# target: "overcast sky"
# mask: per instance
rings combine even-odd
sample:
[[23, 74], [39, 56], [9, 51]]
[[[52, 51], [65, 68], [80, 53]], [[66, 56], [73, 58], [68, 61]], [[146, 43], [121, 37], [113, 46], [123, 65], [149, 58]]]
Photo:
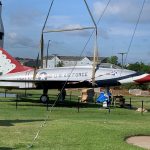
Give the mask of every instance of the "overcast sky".
[[[2, 16], [4, 26], [5, 30], [5, 37], [4, 46], [7, 51], [14, 56], [36, 58], [38, 54], [40, 47], [40, 36], [45, 19], [51, 2], [51, 0], [1, 0], [3, 5]], [[98, 36], [99, 54], [101, 56], [110, 56], [115, 55], [121, 58], [121, 56], [117, 53], [122, 52], [127, 52], [136, 23], [142, 6], [143, 0], [111, 0], [111, 1], [102, 19], [98, 25], [99, 37]], [[86, 8], [83, 0], [55, 0], [49, 17], [46, 26], [45, 30], [66, 28], [81, 27], [93, 26], [93, 24]], [[49, 50], [49, 54], [66, 55], [80, 55], [86, 42], [91, 34], [92, 30], [86, 30], [82, 31], [59, 33], [50, 33], [44, 34], [45, 50], [46, 51], [48, 40], [51, 40]], [[129, 51], [127, 59], [127, 63], [141, 61], [146, 63], [150, 63], [150, 1], [146, 0], [139, 24], [138, 25], [133, 42]], [[109, 0], [87, 0], [94, 17], [96, 23]], [[82, 55], [92, 55], [93, 51], [93, 44], [94, 38], [93, 36], [87, 47]]]

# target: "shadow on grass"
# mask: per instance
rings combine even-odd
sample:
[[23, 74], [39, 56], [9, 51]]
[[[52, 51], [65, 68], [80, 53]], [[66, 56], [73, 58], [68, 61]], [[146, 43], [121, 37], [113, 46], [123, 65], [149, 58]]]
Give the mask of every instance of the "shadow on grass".
[[[89, 102], [85, 103], [79, 102], [78, 104], [78, 100], [75, 96], [73, 100], [72, 97], [70, 101], [69, 97], [70, 98], [69, 94], [66, 99], [67, 100], [61, 101], [56, 101], [57, 97], [57, 95], [51, 95], [53, 96], [49, 97], [50, 101], [49, 100], [48, 106], [51, 107], [55, 102], [55, 107], [59, 107], [74, 108], [80, 107], [81, 108], [100, 108], [102, 107], [102, 103]], [[30, 96], [24, 97], [20, 97], [17, 101], [17, 106], [19, 107], [23, 106], [32, 107], [47, 107], [47, 104], [44, 104], [40, 102], [39, 97], [41, 96], [37, 95], [34, 95], [34, 97], [30, 97], [31, 95], [30, 93]], [[8, 100], [8, 102], [15, 102], [10, 104], [12, 105], [16, 105], [16, 100]], [[111, 108], [116, 108], [112, 106]], [[128, 107], [124, 107], [127, 109], [128, 109]], [[5, 102], [7, 102], [6, 100]]]
[[[78, 106], [82, 108], [98, 108], [102, 105], [101, 104], [92, 102], [84, 103], [79, 102], [79, 104], [77, 99], [75, 100], [71, 100], [67, 99], [63, 101], [56, 101], [57, 97], [50, 97], [49, 100], [50, 98], [49, 104], [48, 102], [49, 107], [53, 105], [55, 102], [55, 107], [66, 107], [71, 108], [78, 107]], [[28, 97], [22, 97], [18, 100], [7, 100], [4, 102], [12, 102], [11, 105], [16, 105], [16, 101], [17, 103], [18, 108], [20, 106], [28, 106], [35, 107], [33, 106], [45, 107], [48, 105], [46, 104], [41, 103], [39, 99], [34, 99], [35, 97], [34, 98]], [[2, 102], [1, 100], [0, 102]]]
[[[100, 106], [100, 104], [94, 103], [83, 103], [79, 102], [79, 103], [75, 101], [70, 101], [64, 100], [66, 101], [58, 101], [55, 106], [56, 107], [67, 107], [72, 108], [76, 107], [85, 108], [99, 108]], [[50, 101], [51, 104], [55, 103], [53, 102], [55, 101]]]
[[[49, 109], [54, 103], [55, 103], [55, 105], [54, 107], [59, 107], [70, 108], [79, 108], [77, 107], [82, 108], [103, 108], [102, 103], [89, 102], [85, 103], [79, 102], [79, 104], [77, 99], [71, 100], [67, 98], [66, 100], [62, 101], [57, 101], [55, 100], [58, 98], [56, 97], [51, 97], [49, 98], [50, 100], [48, 104], [48, 105]], [[47, 105], [47, 104], [45, 104], [41, 103], [39, 99], [35, 99], [35, 96], [34, 98], [30, 97], [21, 97], [17, 102], [17, 106], [18, 108], [23, 106], [30, 107], [45, 107], [46, 109]], [[131, 106], [130, 108], [130, 104], [125, 104], [125, 106], [123, 107], [118, 106], [120, 105], [113, 106], [112, 104], [110, 108], [112, 109], [119, 108], [132, 110], [136, 110], [138, 108]], [[11, 103], [15, 108], [16, 104], [16, 100], [14, 100], [10, 101], [14, 103]], [[56, 104], [55, 102], [56, 101]]]
[[0, 120], [0, 126], [14, 126], [14, 124], [19, 123], [27, 123], [32, 122], [45, 121], [42, 119], [38, 119], [40, 120]]
[[16, 148], [4, 147], [0, 147], [0, 150], [14, 150]]

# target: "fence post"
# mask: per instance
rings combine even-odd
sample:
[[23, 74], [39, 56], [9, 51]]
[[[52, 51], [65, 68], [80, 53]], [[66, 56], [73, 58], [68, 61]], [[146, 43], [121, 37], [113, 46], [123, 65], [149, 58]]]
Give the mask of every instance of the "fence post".
[[142, 108], [141, 113], [143, 116], [143, 99], [142, 102]]
[[71, 102], [72, 95], [72, 91], [70, 91], [70, 100]]
[[46, 106], [47, 110], [48, 112], [48, 99], [46, 104], [47, 108]]
[[97, 95], [96, 93], [94, 99], [96, 105], [96, 103]]
[[110, 102], [108, 105], [108, 111], [110, 115]]
[[79, 112], [79, 106], [80, 108], [79, 103], [80, 97], [78, 97], [78, 114]]
[[25, 98], [27, 96], [27, 92], [25, 88]]
[[18, 94], [16, 94], [16, 111], [18, 107]]
[[130, 110], [132, 107], [131, 100], [131, 96], [130, 99]]
[[6, 97], [6, 92], [7, 90], [5, 88], [5, 99]]

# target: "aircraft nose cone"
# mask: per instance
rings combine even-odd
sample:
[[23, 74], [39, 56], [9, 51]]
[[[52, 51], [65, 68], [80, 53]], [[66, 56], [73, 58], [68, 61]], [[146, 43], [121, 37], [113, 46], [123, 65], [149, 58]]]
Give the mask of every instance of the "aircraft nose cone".
[[137, 80], [136, 81], [136, 82], [141, 83], [145, 83], [150, 82], [150, 74], [146, 74], [145, 76]]

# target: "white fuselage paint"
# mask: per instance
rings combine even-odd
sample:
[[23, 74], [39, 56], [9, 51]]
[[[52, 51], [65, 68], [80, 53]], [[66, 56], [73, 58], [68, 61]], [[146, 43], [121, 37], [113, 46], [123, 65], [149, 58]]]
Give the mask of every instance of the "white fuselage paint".
[[[0, 82], [0, 86], [9, 86], [21, 88], [34, 88], [33, 80], [34, 81], [72, 81], [76, 82], [89, 81], [91, 82], [92, 81], [91, 76], [92, 78], [92, 68], [91, 66], [87, 66], [81, 67], [77, 66], [79, 67], [69, 68], [71, 67], [64, 67], [48, 69], [40, 69], [36, 70], [36, 73], [34, 73], [34, 70], [27, 71], [15, 73], [7, 74], [0, 76], [0, 80], [5, 80], [5, 82]], [[95, 81], [99, 81], [104, 80], [114, 79], [125, 76], [134, 74], [136, 72], [128, 70], [124, 69], [125, 70], [120, 69], [106, 68], [99, 68], [96, 72], [95, 77]], [[122, 80], [122, 83], [134, 82], [132, 77], [131, 77], [124, 80]], [[15, 82], [14, 83], [15, 79], [16, 81], [20, 80], [23, 82]], [[12, 81], [13, 79], [13, 83], [8, 81]], [[121, 83], [121, 79], [119, 82]]]

